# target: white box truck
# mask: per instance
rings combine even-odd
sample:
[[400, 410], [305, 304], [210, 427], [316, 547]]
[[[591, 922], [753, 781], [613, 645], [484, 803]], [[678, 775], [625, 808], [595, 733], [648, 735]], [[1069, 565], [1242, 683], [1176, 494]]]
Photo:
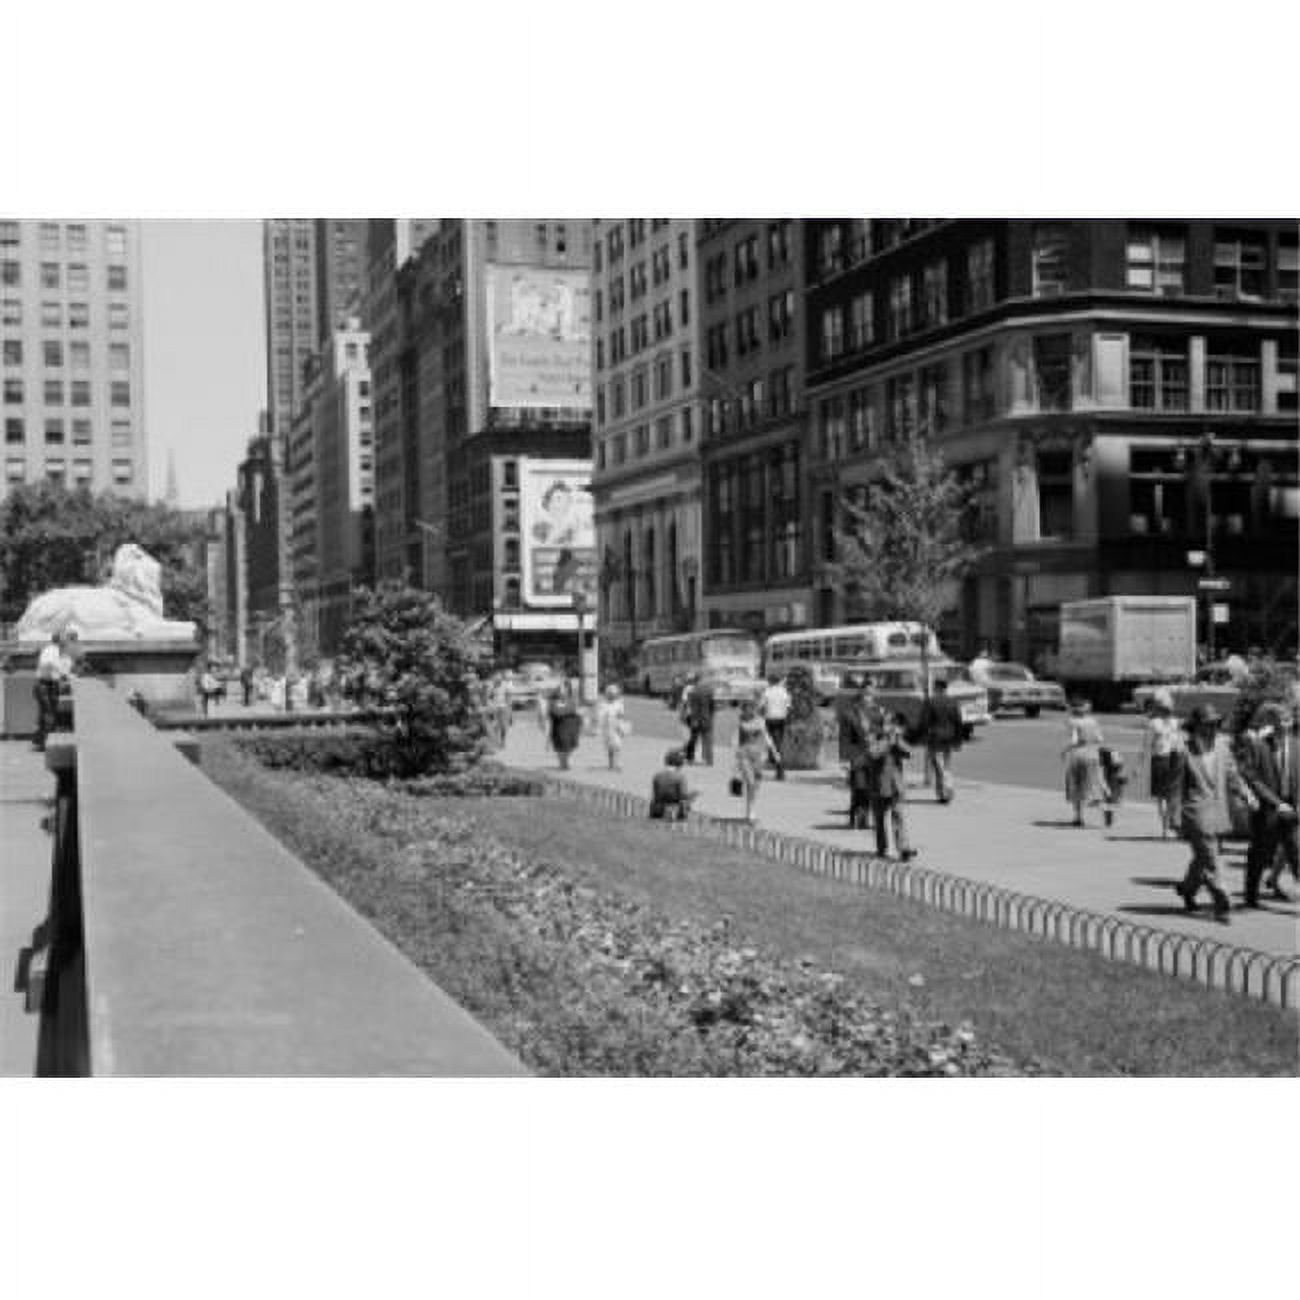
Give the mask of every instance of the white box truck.
[[1057, 674], [1066, 691], [1086, 696], [1098, 709], [1116, 708], [1129, 700], [1133, 687], [1143, 683], [1191, 680], [1196, 670], [1197, 602], [1194, 596], [1110, 596], [1061, 604]]

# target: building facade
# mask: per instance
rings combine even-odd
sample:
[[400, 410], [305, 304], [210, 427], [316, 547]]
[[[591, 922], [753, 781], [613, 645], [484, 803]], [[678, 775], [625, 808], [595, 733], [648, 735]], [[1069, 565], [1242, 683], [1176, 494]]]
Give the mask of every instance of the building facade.
[[704, 603], [707, 625], [770, 632], [807, 624], [811, 608], [810, 529], [811, 499], [807, 477], [808, 416], [804, 398], [805, 338], [803, 223], [788, 218], [701, 221], [697, 269], [701, 342], [700, 389], [703, 413], [701, 446], [704, 498]]
[[5, 491], [20, 483], [45, 480], [137, 497], [148, 495], [148, 471], [144, 393], [143, 300], [140, 222], [119, 220], [35, 221], [0, 220], [0, 410], [4, 425]]
[[697, 221], [637, 218], [595, 221], [593, 229], [592, 258], [593, 487], [599, 567], [601, 629], [608, 649], [626, 650], [648, 635], [693, 628], [701, 618], [702, 557], [699, 395], [701, 391], [700, 321], [697, 286]]
[[238, 466], [233, 501], [237, 512], [236, 557], [243, 584], [243, 609], [244, 661], [253, 664], [265, 662], [265, 641], [267, 634], [278, 622], [280, 614], [280, 572], [279, 485], [268, 417], [264, 414], [260, 433], [249, 441], [245, 457]]
[[856, 613], [829, 571], [845, 500], [862, 489], [882, 448], [914, 431], [939, 442], [951, 467], [972, 487], [967, 534], [986, 549], [974, 572], [952, 594], [942, 634], [949, 649], [967, 654], [985, 642], [1018, 659], [1052, 663], [1061, 601], [1108, 594], [1195, 593], [1208, 565], [1228, 589], [1213, 599], [1219, 644], [1283, 647], [1295, 637], [1298, 491], [1296, 390], [1297, 226], [1278, 221], [954, 221], [914, 220], [809, 221], [805, 229], [808, 399], [813, 412], [809, 464], [815, 519], [814, 620], [832, 624]]
[[321, 318], [315, 219], [269, 219], [263, 222], [263, 253], [265, 332], [267, 355], [267, 398], [271, 432], [286, 439], [302, 397], [305, 369], [318, 348]]

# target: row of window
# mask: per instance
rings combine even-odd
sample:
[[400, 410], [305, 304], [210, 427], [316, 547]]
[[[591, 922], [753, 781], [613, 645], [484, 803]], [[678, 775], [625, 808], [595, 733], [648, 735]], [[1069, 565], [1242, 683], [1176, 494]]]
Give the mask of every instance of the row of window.
[[[729, 258], [725, 250], [710, 256], [705, 263], [705, 297], [708, 304], [725, 295], [730, 286], [741, 287], [758, 279], [762, 271], [759, 252], [761, 239], [757, 233], [750, 233], [735, 243], [730, 256], [731, 280], [728, 281]], [[788, 219], [766, 223], [766, 267], [769, 272], [790, 264], [792, 253], [792, 239], [793, 222]]]
[[792, 443], [711, 465], [706, 489], [709, 521], [708, 582], [724, 586], [738, 583], [781, 582], [801, 572], [803, 535], [800, 505], [800, 447]]
[[[51, 482], [63, 484], [69, 482], [77, 486], [89, 486], [93, 480], [93, 467], [90, 460], [82, 458], [72, 460], [70, 477], [68, 464], [61, 458], [46, 458], [44, 465], [44, 477]], [[114, 458], [111, 464], [112, 478], [115, 487], [128, 487], [133, 483], [134, 473], [132, 462], [128, 459]], [[6, 459], [6, 481], [11, 487], [27, 481], [26, 459], [11, 457]]]
[[[626, 247], [635, 249], [646, 242], [646, 219], [630, 219], [625, 222], [617, 222], [612, 225], [604, 242], [604, 251], [611, 267], [623, 257], [625, 249], [624, 234], [624, 223], [627, 231]], [[677, 253], [679, 265], [683, 270], [689, 266], [689, 233], [681, 232], [678, 237]], [[593, 270], [599, 274], [603, 268], [602, 243], [598, 240], [593, 242], [592, 253]], [[669, 219], [656, 219], [651, 221], [651, 235], [670, 225]], [[667, 245], [663, 245], [660, 250], [667, 259]]]
[[688, 446], [693, 444], [695, 436], [693, 409], [686, 405], [674, 414], [661, 415], [652, 422], [642, 423], [629, 430], [613, 434], [597, 442], [597, 470], [605, 470], [622, 466], [631, 458], [644, 457], [654, 451], [667, 450], [678, 444]]
[[[91, 406], [92, 383], [88, 380], [71, 380], [66, 386], [69, 406]], [[26, 388], [22, 378], [8, 377], [3, 380], [3, 400], [5, 404], [22, 405], [26, 399]], [[60, 406], [65, 404], [65, 382], [61, 380], [45, 380], [43, 384], [43, 401], [46, 406]], [[110, 405], [117, 407], [129, 407], [131, 403], [130, 381], [112, 380], [109, 384]]]
[[[39, 268], [40, 287], [44, 289], [59, 289], [65, 287], [68, 292], [90, 292], [90, 267], [83, 263], [73, 263], [41, 262]], [[22, 262], [12, 259], [2, 259], [0, 263], [0, 285], [9, 288], [22, 287]], [[109, 291], [126, 291], [128, 284], [127, 266], [118, 264], [111, 264], [105, 268], [106, 286]]]
[[[607, 354], [605, 338], [598, 336], [595, 341], [595, 368], [599, 371], [605, 369], [607, 364], [612, 367], [654, 344], [671, 337], [674, 327], [673, 301], [667, 298], [655, 306], [652, 318], [644, 312], [631, 320], [627, 326], [619, 325], [610, 329]], [[688, 290], [682, 290], [678, 302], [677, 327], [685, 329], [691, 320]]]
[[[48, 444], [56, 445], [68, 442], [75, 446], [90, 445], [94, 440], [94, 430], [90, 419], [78, 417], [65, 422], [64, 417], [47, 417], [44, 421], [44, 441]], [[130, 447], [133, 442], [133, 429], [130, 420], [114, 419], [111, 423], [111, 443], [114, 448]], [[5, 439], [8, 444], [24, 443], [28, 432], [24, 417], [11, 415], [5, 417]]]
[[[90, 344], [83, 341], [73, 341], [66, 346], [66, 357], [72, 370], [84, 372], [90, 370]], [[65, 361], [65, 346], [62, 340], [42, 340], [42, 351], [43, 363], [46, 368], [62, 368]], [[112, 343], [108, 349], [109, 369], [115, 372], [128, 372], [130, 367], [130, 349], [127, 343]], [[22, 339], [5, 339], [0, 354], [4, 367], [22, 366], [24, 358], [24, 344]]]
[[[46, 253], [65, 251], [75, 254], [89, 252], [89, 232], [86, 223], [39, 222], [36, 231], [39, 250]], [[104, 250], [109, 257], [121, 257], [127, 255], [127, 228], [120, 225], [109, 225], [104, 230]], [[12, 220], [0, 221], [0, 249], [20, 247], [22, 240], [22, 223]]]
[[[597, 427], [603, 425], [609, 419], [620, 419], [630, 410], [634, 412], [645, 406], [649, 400], [661, 401], [671, 397], [674, 389], [674, 353], [666, 352], [655, 358], [652, 368], [644, 364], [637, 367], [627, 376], [615, 376], [607, 385], [597, 384], [595, 391], [595, 414]], [[691, 349], [682, 349], [677, 355], [677, 367], [680, 373], [680, 388], [686, 389], [690, 387], [693, 377]], [[608, 407], [605, 399], [608, 391]]]
[[891, 248], [935, 224], [933, 219], [851, 219], [846, 222], [833, 222], [822, 225], [817, 236], [816, 267], [819, 278], [838, 273]]
[[745, 432], [768, 420], [787, 417], [795, 413], [794, 366], [784, 366], [770, 372], [767, 377], [754, 377], [741, 386], [734, 397], [726, 398], [715, 397], [709, 400], [707, 426], [710, 437], [721, 437], [729, 434]]
[[760, 306], [755, 304], [739, 312], [730, 324], [723, 322], [710, 327], [706, 332], [706, 363], [711, 370], [723, 370], [729, 363], [729, 339], [734, 340], [735, 355], [742, 357], [762, 349], [765, 343], [779, 344], [792, 337], [797, 297], [792, 289], [768, 297], [765, 321]]
[[[86, 302], [70, 302], [66, 304], [56, 301], [42, 301], [40, 308], [40, 323], [43, 328], [62, 328], [66, 325], [69, 329], [87, 329], [90, 325], [90, 304]], [[15, 297], [0, 298], [0, 324], [20, 329], [23, 324], [23, 301]], [[107, 304], [107, 322], [110, 329], [128, 328], [130, 323], [130, 311], [128, 302], [112, 301]]]

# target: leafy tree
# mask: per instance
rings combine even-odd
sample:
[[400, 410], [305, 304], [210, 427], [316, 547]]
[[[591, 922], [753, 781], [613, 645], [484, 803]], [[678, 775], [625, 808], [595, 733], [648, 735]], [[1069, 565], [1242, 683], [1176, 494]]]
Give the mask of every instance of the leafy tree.
[[358, 593], [354, 618], [345, 635], [337, 668], [344, 678], [363, 682], [367, 699], [391, 707], [393, 714], [379, 721], [367, 764], [372, 775], [408, 777], [463, 768], [483, 754], [486, 734], [480, 677], [481, 655], [464, 623], [444, 610], [437, 596], [395, 582]]
[[823, 729], [814, 677], [807, 665], [797, 664], [788, 673], [786, 683], [791, 696], [789, 716], [782, 743], [782, 760], [785, 767], [792, 770], [812, 770], [819, 766]]
[[161, 564], [160, 580], [166, 617], [207, 623], [207, 574], [201, 563], [202, 524], [164, 505], [45, 482], [15, 486], [0, 504], [0, 622], [17, 622], [33, 597], [54, 587], [106, 581], [117, 546], [136, 541]]
[[837, 560], [832, 571], [861, 603], [867, 619], [917, 621], [933, 629], [944, 613], [952, 587], [980, 557], [984, 548], [972, 544], [963, 534], [963, 518], [969, 502], [969, 491], [947, 466], [942, 453], [920, 435], [890, 444], [866, 490], [866, 502], [843, 501], [850, 519], [849, 526], [836, 532]]

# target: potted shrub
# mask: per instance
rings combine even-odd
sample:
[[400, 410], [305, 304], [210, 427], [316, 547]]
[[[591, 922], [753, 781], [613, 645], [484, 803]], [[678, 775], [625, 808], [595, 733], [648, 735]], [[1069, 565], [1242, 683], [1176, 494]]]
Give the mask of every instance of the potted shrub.
[[812, 770], [819, 767], [823, 730], [814, 679], [811, 671], [806, 665], [796, 665], [788, 674], [786, 682], [791, 698], [790, 712], [782, 746], [782, 760], [785, 767], [791, 770]]

